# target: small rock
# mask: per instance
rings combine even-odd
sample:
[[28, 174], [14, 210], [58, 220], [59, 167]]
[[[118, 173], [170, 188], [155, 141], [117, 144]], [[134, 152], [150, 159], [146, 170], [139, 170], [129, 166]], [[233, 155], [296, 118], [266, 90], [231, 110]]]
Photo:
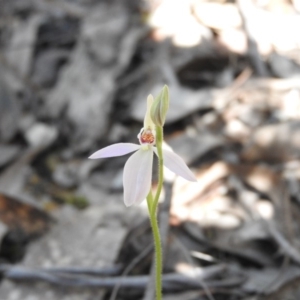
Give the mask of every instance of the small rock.
[[45, 147], [50, 145], [56, 140], [58, 136], [58, 132], [56, 128], [52, 126], [50, 126], [44, 123], [36, 123], [26, 131], [25, 136], [26, 140], [32, 148], [33, 147], [39, 147], [43, 146]]

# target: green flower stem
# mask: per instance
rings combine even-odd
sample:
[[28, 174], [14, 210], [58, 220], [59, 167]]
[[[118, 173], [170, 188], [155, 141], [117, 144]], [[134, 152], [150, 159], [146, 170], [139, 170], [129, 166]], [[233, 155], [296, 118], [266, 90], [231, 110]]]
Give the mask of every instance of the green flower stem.
[[159, 198], [162, 190], [163, 184], [163, 155], [162, 151], [163, 133], [163, 129], [162, 127], [156, 126], [156, 143], [158, 158], [159, 175], [158, 180], [158, 185], [156, 193], [154, 199], [153, 203], [152, 208], [153, 213], [155, 213], [157, 209]]
[[153, 233], [155, 249], [155, 263], [156, 269], [155, 267], [156, 296], [156, 300], [162, 300], [162, 250], [161, 241], [158, 223], [157, 216], [157, 210], [159, 198], [162, 190], [163, 182], [163, 156], [162, 152], [163, 132], [163, 128], [158, 126], [156, 128], [156, 144], [158, 156], [159, 166], [159, 178], [157, 190], [154, 199], [151, 190], [147, 197], [147, 201], [149, 213], [150, 221]]
[[151, 209], [153, 202], [153, 197], [151, 192], [147, 195], [147, 200], [149, 212], [150, 221], [152, 229], [154, 239], [155, 253], [155, 276], [156, 296], [156, 300], [162, 300], [162, 252], [160, 234], [159, 230], [158, 223], [155, 212], [151, 213]]

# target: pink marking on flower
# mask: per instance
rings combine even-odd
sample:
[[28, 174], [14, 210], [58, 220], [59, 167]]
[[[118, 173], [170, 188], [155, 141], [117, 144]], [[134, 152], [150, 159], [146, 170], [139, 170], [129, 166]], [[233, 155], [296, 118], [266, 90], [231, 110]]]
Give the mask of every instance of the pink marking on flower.
[[139, 138], [141, 144], [148, 144], [152, 145], [155, 144], [155, 136], [151, 130], [152, 129], [145, 129], [147, 130], [143, 130], [140, 135]]

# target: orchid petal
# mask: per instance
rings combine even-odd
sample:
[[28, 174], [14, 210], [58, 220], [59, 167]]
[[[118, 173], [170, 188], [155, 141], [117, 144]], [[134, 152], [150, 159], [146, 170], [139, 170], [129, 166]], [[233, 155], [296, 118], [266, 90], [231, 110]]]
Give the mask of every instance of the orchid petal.
[[129, 143], [117, 143], [119, 144], [114, 144], [101, 149], [92, 154], [89, 158], [90, 159], [94, 159], [111, 157], [122, 156], [137, 150], [140, 148], [140, 145]]
[[[195, 176], [188, 167], [185, 163], [182, 158], [173, 152], [163, 149], [163, 162], [166, 167], [171, 171], [189, 181], [197, 182], [197, 180]], [[154, 151], [158, 156], [157, 151], [157, 150], [154, 146]]]
[[123, 178], [124, 192], [124, 201], [126, 206], [130, 206], [134, 204], [139, 204], [145, 199], [149, 192], [151, 187], [152, 170], [153, 158], [153, 152], [152, 148], [147, 150], [141, 149], [139, 150], [130, 157], [127, 161], [124, 168]]

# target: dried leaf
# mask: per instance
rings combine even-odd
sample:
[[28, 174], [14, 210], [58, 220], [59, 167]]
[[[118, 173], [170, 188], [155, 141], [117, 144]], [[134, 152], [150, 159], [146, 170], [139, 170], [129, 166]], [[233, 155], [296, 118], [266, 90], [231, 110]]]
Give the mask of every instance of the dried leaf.
[[19, 199], [0, 193], [0, 219], [3, 223], [7, 225], [10, 230], [17, 230], [22, 232], [26, 235], [32, 237], [37, 236], [41, 234], [47, 230], [51, 222], [51, 218], [44, 212], [28, 204], [22, 203]]

